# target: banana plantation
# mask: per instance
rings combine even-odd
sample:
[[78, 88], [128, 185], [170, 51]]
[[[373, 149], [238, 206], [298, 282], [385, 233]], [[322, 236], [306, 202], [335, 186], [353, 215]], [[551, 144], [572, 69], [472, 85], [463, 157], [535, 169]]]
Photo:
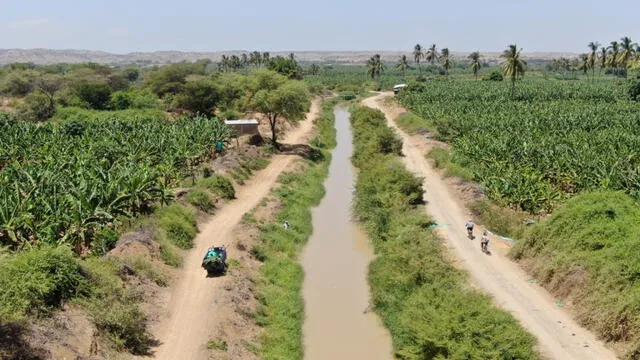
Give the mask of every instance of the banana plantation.
[[640, 196], [640, 103], [628, 100], [626, 87], [614, 82], [606, 84], [551, 83], [527, 82], [522, 81], [513, 88], [492, 82], [435, 82], [416, 85], [399, 95], [400, 101], [425, 119], [426, 123], [434, 129], [440, 139], [453, 143], [453, 161], [471, 169], [476, 180], [483, 184], [488, 195], [501, 203], [533, 212], [549, 210], [558, 202], [571, 195], [584, 190], [603, 189], [622, 190], [636, 198]]
[[201, 163], [214, 157], [216, 142], [226, 142], [230, 135], [228, 129], [216, 119], [201, 116], [171, 120], [153, 116], [140, 116], [133, 118], [124, 118], [114, 115], [108, 119], [70, 120], [56, 124], [50, 123], [37, 124], [14, 120], [8, 115], [1, 115], [0, 120], [0, 245], [18, 248], [39, 243], [68, 243], [80, 251], [86, 248], [118, 219], [144, 214], [172, 199], [171, 187], [194, 171]]

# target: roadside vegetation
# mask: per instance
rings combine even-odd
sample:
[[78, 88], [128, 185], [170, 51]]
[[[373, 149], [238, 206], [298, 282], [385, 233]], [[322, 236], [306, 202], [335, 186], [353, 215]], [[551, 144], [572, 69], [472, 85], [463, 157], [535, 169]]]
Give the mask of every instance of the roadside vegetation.
[[359, 170], [356, 186], [355, 213], [364, 226], [374, 246], [377, 256], [370, 266], [369, 281], [371, 285], [373, 306], [391, 332], [395, 354], [398, 359], [459, 358], [538, 359], [534, 338], [525, 331], [511, 315], [496, 308], [488, 297], [470, 288], [464, 273], [454, 268], [448, 259], [442, 242], [430, 228], [432, 222], [425, 214], [420, 205], [422, 201], [422, 182], [403, 167], [399, 157], [400, 140], [387, 125], [383, 113], [364, 107], [353, 107], [351, 113], [355, 150], [352, 162]]
[[[640, 357], [640, 337], [639, 256], [632, 250], [640, 245], [637, 226], [639, 190], [638, 163], [640, 108], [637, 98], [640, 79], [638, 71], [640, 52], [627, 37], [602, 48], [595, 42], [589, 44], [590, 52], [575, 60], [557, 59], [530, 75], [531, 66], [523, 62], [519, 64], [520, 50], [512, 46], [505, 53], [502, 69], [488, 69], [487, 80], [512, 80], [508, 85], [492, 81], [470, 81], [462, 77], [430, 82], [415, 82], [400, 92], [398, 101], [413, 112], [401, 116], [397, 122], [405, 131], [422, 133], [448, 143], [449, 147], [435, 147], [427, 156], [450, 175], [479, 183], [488, 198], [471, 204], [480, 221], [494, 231], [517, 240], [509, 254], [556, 297], [570, 304], [577, 320], [614, 346], [618, 354], [626, 360]], [[538, 224], [526, 225], [531, 218], [539, 220]]]
[[622, 192], [599, 191], [577, 196], [555, 211], [549, 219], [530, 228], [511, 250], [511, 255], [555, 295], [573, 304], [575, 316], [581, 324], [594, 331], [606, 341], [617, 343], [617, 348], [623, 359], [637, 359], [640, 355], [640, 257], [637, 252], [640, 236], [640, 209], [638, 203]]
[[[304, 160], [303, 170], [286, 173], [280, 176], [280, 185], [272, 194], [278, 199], [280, 206], [273, 223], [262, 225], [259, 244], [251, 250], [254, 257], [263, 262], [257, 289], [259, 304], [256, 320], [258, 324], [264, 328], [263, 338], [259, 353], [265, 360], [284, 359], [303, 359], [302, 325], [304, 318], [303, 301], [301, 291], [303, 273], [298, 259], [302, 248], [312, 233], [311, 208], [319, 203], [324, 194], [323, 182], [328, 174], [328, 167], [331, 157], [330, 151], [335, 145], [335, 136], [333, 108], [336, 103], [333, 99], [324, 102], [321, 115], [315, 120], [319, 135], [310, 141], [310, 145], [317, 146], [323, 155], [315, 161]], [[280, 225], [286, 220], [292, 224], [287, 231]]]

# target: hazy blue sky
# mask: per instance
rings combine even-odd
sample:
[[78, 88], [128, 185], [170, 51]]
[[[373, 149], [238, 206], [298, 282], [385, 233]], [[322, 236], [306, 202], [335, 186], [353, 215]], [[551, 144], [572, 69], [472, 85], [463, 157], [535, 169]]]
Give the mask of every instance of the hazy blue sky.
[[488, 0], [482, 1], [460, 0], [446, 1], [402, 0], [396, 1], [360, 0], [278, 1], [260, 0], [210, 1], [199, 0], [103, 0], [5, 0], [0, 10], [0, 48], [64, 48], [102, 50], [119, 53], [137, 51], [172, 50], [199, 51], [236, 50], [408, 50], [417, 42], [427, 45], [435, 42], [440, 47], [448, 47], [453, 51], [493, 51], [503, 49], [506, 44], [515, 42], [526, 51], [585, 51], [588, 41], [610, 42], [626, 35], [640, 42], [640, 0], [597, 1], [585, 0]]

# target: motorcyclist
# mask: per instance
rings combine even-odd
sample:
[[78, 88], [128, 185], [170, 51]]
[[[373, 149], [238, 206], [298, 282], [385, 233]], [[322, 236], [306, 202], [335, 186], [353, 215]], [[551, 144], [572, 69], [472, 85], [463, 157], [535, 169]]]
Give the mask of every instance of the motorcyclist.
[[483, 233], [481, 240], [481, 247], [482, 251], [486, 252], [488, 250], [488, 246], [489, 240], [488, 231], [485, 230]]
[[473, 233], [474, 223], [470, 218], [466, 223], [465, 225], [469, 238], [471, 238], [473, 237]]

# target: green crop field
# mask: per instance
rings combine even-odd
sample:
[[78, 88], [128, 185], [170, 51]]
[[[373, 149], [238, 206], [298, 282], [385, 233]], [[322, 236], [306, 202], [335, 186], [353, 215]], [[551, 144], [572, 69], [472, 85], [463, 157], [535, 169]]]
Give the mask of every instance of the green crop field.
[[513, 89], [509, 84], [497, 82], [435, 81], [415, 85], [400, 94], [398, 101], [422, 117], [424, 127], [435, 130], [438, 138], [453, 144], [452, 161], [473, 171], [473, 178], [485, 186], [487, 194], [498, 202], [532, 212], [552, 209], [554, 205], [569, 196], [584, 190], [601, 189], [623, 190], [634, 197], [640, 196], [640, 103], [629, 101], [625, 84], [613, 82], [595, 84], [552, 81], [532, 81], [518, 83]]
[[29, 242], [47, 242], [68, 243], [78, 247], [87, 246], [96, 232], [119, 216], [132, 216], [149, 211], [154, 202], [166, 203], [171, 196], [169, 188], [181, 177], [182, 172], [196, 167], [199, 163], [213, 156], [216, 141], [226, 141], [230, 135], [228, 129], [215, 118], [197, 117], [170, 121], [154, 116], [130, 118], [109, 116], [84, 121], [72, 120], [57, 123], [35, 124], [4, 117], [0, 119], [0, 211], [0, 243], [19, 247]]

